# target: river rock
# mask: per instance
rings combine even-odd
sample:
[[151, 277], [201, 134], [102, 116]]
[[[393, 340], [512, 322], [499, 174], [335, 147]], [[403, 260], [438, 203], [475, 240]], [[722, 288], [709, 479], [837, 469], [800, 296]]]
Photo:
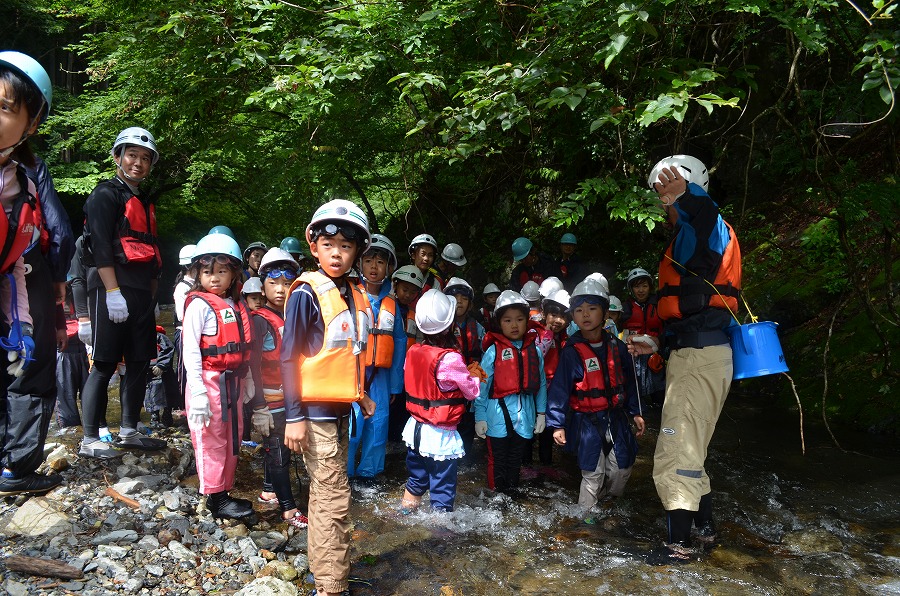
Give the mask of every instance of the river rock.
[[287, 581], [291, 581], [297, 578], [299, 574], [296, 568], [291, 564], [285, 561], [276, 561], [269, 561], [258, 573], [259, 578], [260, 577], [270, 576]]
[[28, 592], [28, 588], [27, 585], [22, 583], [11, 580], [7, 580], [5, 587], [6, 591], [9, 596], [27, 596]]
[[274, 577], [262, 577], [253, 581], [235, 594], [235, 596], [298, 596], [300, 591], [292, 584]]
[[98, 547], [98, 556], [103, 556], [115, 560], [119, 560], [124, 558], [129, 553], [129, 549], [117, 545], [103, 544]]
[[173, 540], [168, 543], [168, 548], [176, 557], [185, 561], [194, 562], [196, 559], [196, 555], [189, 549], [180, 542], [175, 540]]
[[119, 482], [113, 485], [113, 489], [124, 495], [131, 495], [139, 493], [145, 486], [144, 482], [140, 480], [128, 478], [124, 478]]
[[121, 530], [117, 530], [95, 537], [91, 542], [95, 545], [102, 545], [122, 543], [132, 543], [138, 541], [138, 535], [136, 531], [132, 529], [125, 529]]
[[0, 525], [0, 533], [7, 535], [19, 535], [31, 537], [53, 536], [72, 531], [72, 524], [66, 514], [56, 510], [49, 500], [43, 497], [39, 497], [30, 499], [20, 506], [16, 512], [8, 522]]
[[783, 543], [795, 551], [804, 554], [811, 554], [841, 551], [843, 546], [840, 540], [832, 534], [822, 529], [816, 528], [786, 533], [783, 538]]

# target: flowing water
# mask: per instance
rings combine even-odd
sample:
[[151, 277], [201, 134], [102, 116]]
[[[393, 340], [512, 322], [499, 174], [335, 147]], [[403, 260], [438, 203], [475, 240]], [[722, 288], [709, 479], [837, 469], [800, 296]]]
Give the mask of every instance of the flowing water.
[[712, 484], [721, 544], [693, 564], [675, 567], [650, 567], [643, 556], [664, 539], [664, 517], [652, 481], [652, 455], [659, 424], [652, 417], [624, 497], [604, 508], [593, 524], [585, 523], [574, 506], [581, 477], [570, 456], [555, 452], [553, 469], [536, 467], [536, 477], [523, 482], [523, 495], [515, 500], [486, 491], [484, 463], [461, 469], [456, 511], [445, 515], [422, 511], [403, 516], [397, 509], [405, 476], [404, 451], [396, 444], [389, 450], [386, 473], [374, 485], [354, 488], [353, 594], [441, 595], [574, 594], [900, 594], [900, 453], [896, 445], [868, 436], [841, 436], [843, 447], [856, 449], [868, 455], [841, 452], [821, 429], [806, 425], [807, 454], [802, 456], [796, 415], [760, 406], [750, 395], [733, 394], [728, 400], [711, 445], [707, 465]]

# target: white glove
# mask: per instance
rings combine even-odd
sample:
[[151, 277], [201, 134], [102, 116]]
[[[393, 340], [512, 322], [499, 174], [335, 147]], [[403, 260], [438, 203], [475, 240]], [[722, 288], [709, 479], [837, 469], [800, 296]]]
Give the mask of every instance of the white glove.
[[106, 296], [106, 304], [110, 320], [115, 323], [121, 323], [127, 320], [129, 314], [127, 304], [119, 288], [107, 291]]
[[545, 430], [546, 426], [546, 416], [542, 413], [537, 413], [536, 420], [533, 433], [540, 434]]
[[208, 426], [211, 418], [211, 411], [208, 393], [204, 392], [190, 397], [190, 404], [188, 412], [188, 420], [191, 425], [195, 427]]
[[[252, 378], [252, 375], [248, 373], [243, 381], [243, 395], [242, 404], [249, 404], [253, 399], [255, 395], [255, 385]], [[268, 436], [267, 434], [263, 436]]]
[[92, 345], [92, 326], [91, 321], [87, 321], [83, 322], [78, 322], [78, 337], [80, 341], [87, 345]]
[[252, 415], [251, 420], [254, 430], [264, 437], [269, 437], [271, 429], [274, 429], [274, 419], [268, 407], [258, 409], [254, 409]]
[[658, 351], [658, 344], [656, 340], [652, 337], [648, 335], [645, 334], [641, 335], [632, 335], [630, 338], [632, 343], [642, 343], [650, 347], [654, 353]]
[[486, 421], [475, 421], [475, 434], [480, 438], [484, 439], [486, 436], [487, 428], [488, 426]]

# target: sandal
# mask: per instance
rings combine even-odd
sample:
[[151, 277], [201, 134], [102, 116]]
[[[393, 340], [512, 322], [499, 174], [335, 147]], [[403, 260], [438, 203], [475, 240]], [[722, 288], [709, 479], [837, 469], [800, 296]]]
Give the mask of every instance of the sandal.
[[293, 527], [298, 529], [302, 529], [307, 528], [309, 522], [308, 518], [299, 511], [297, 511], [291, 518], [283, 520]]
[[671, 544], [666, 544], [651, 551], [647, 558], [647, 563], [654, 566], [687, 564], [695, 560], [697, 553], [696, 549], [676, 543]]
[[263, 497], [263, 493], [260, 493], [257, 498], [257, 502], [269, 505], [278, 505], [278, 500], [277, 496], [269, 499]]

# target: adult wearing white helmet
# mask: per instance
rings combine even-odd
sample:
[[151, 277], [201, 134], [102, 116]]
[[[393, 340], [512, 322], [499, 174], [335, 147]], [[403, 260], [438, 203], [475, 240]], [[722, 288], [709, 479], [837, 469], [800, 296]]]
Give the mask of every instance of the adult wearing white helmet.
[[[705, 456], [733, 377], [732, 353], [725, 329], [732, 325], [741, 283], [740, 249], [733, 229], [722, 219], [717, 204], [707, 195], [708, 173], [702, 162], [690, 156], [676, 155], [661, 161], [651, 170], [648, 182], [659, 196], [675, 234], [660, 261], [658, 313], [665, 324], [667, 346], [671, 349], [666, 368], [666, 390], [659, 437], [654, 458], [654, 482], [667, 515], [668, 535], [664, 546], [653, 550], [647, 558], [651, 564], [683, 563], [694, 558], [691, 548], [691, 527], [696, 526], [702, 543], [713, 544], [716, 539], [710, 482], [705, 470]], [[629, 349], [634, 354], [651, 354], [654, 346], [630, 340]]]
[[155, 204], [139, 190], [139, 185], [149, 174], [159, 156], [153, 136], [143, 128], [131, 127], [120, 131], [110, 151], [116, 166], [116, 178], [99, 183], [85, 202], [84, 248], [85, 260], [90, 266], [86, 276], [94, 338], [93, 366], [83, 392], [83, 438], [80, 455], [104, 459], [118, 457], [123, 453], [99, 439], [99, 422], [104, 413], [108, 383], [119, 362], [125, 360], [126, 370], [122, 393], [122, 420], [118, 446], [144, 450], [158, 450], [166, 447], [165, 441], [150, 438], [137, 430], [150, 360], [156, 357], [156, 338], [154, 308], [161, 257], [156, 226]]
[[519, 293], [506, 289], [497, 299], [494, 316], [500, 331], [487, 333], [484, 342], [485, 351], [480, 365], [488, 378], [483, 382], [481, 392], [475, 403], [475, 432], [479, 437], [486, 438], [488, 446], [488, 487], [499, 492], [515, 491], [518, 487], [522, 462], [530, 439], [544, 430], [547, 385], [542, 354], [536, 345], [537, 334], [528, 330], [529, 304]]
[[438, 246], [435, 240], [431, 235], [422, 233], [414, 237], [409, 246], [408, 251], [412, 261], [412, 264], [416, 266], [424, 277], [423, 293], [431, 288], [442, 289], [443, 285], [439, 272], [435, 267], [435, 262]]

